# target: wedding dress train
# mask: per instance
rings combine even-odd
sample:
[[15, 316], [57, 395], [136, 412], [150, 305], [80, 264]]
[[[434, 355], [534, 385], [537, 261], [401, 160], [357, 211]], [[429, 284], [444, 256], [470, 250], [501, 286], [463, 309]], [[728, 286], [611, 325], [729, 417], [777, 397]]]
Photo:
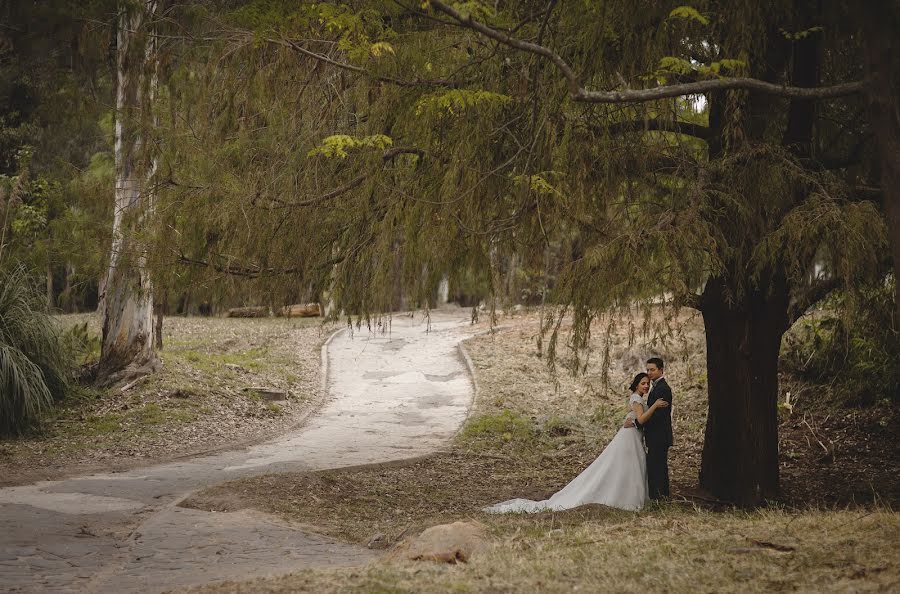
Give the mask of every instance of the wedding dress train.
[[[524, 499], [512, 499], [483, 509], [490, 513], [558, 511], [593, 503], [629, 510], [640, 510], [648, 499], [646, 456], [640, 431], [635, 428], [621, 428], [600, 455], [577, 477], [547, 500], [535, 501]], [[629, 403], [639, 402], [645, 410], [647, 405], [639, 395], [633, 394]], [[634, 412], [629, 412], [628, 418], [634, 418]]]

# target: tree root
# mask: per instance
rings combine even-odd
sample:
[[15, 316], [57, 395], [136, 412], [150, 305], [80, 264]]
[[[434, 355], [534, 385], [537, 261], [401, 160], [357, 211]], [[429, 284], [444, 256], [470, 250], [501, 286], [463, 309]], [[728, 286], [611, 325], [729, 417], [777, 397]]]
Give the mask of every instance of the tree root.
[[133, 362], [123, 369], [98, 378], [95, 385], [100, 388], [109, 388], [120, 383], [129, 383], [158, 371], [162, 366], [160, 359], [154, 354], [152, 357], [141, 362]]

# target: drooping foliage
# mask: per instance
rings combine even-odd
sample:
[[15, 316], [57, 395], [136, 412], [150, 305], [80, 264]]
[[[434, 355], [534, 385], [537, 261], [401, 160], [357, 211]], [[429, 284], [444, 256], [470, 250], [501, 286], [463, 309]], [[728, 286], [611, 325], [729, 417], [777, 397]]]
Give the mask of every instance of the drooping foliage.
[[[855, 98], [818, 106], [814, 154], [799, 153], [784, 144], [790, 100], [765, 98], [765, 105], [741, 91], [708, 97], [701, 108], [683, 98], [624, 105], [588, 105], [569, 102], [565, 83], [545, 60], [486, 41], [463, 29], [433, 23], [417, 4], [364, 2], [297, 7], [268, 2], [248, 4], [224, 17], [230, 35], [215, 48], [176, 65], [163, 113], [170, 113], [166, 145], [173, 216], [201, 210], [210, 214], [199, 226], [169, 218], [165, 223], [180, 239], [177, 249], [167, 240], [167, 259], [207, 264], [210, 281], [230, 273], [267, 280], [259, 285], [282, 299], [297, 291], [315, 297], [327, 289], [339, 309], [356, 313], [386, 311], [397, 305], [398, 285], [414, 301], [423, 302], [443, 276], [467, 268], [495, 270], [492, 292], [503, 292], [502, 273], [511, 257], [554, 280], [555, 300], [589, 315], [667, 290], [673, 303], [694, 294], [712, 273], [728, 275], [728, 299], [736, 299], [766, 276], [774, 261], [798, 288], [808, 286], [814, 259], [844, 280], [876, 273], [885, 230], [875, 203], [854, 193], [846, 177], [824, 170], [821, 162], [865, 140], [866, 130], [846, 130], [861, 107]], [[822, 11], [827, 22], [801, 29], [794, 3], [755, 5], [719, 3], [644, 7], [608, 2], [588, 5], [500, 4], [497, 11], [475, 2], [465, 6], [497, 28], [516, 28], [518, 38], [538, 39], [568, 59], [587, 87], [602, 88], [751, 73], [787, 81], [795, 43], [815, 35], [836, 48], [855, 43], [839, 28], [843, 13]], [[829, 50], [820, 69], [828, 79], [856, 74], [845, 53]], [[773, 46], [783, 55], [769, 64]]]
[[19, 433], [48, 410], [54, 400], [64, 397], [69, 381], [69, 361], [59, 339], [59, 331], [48, 311], [45, 299], [25, 269], [18, 267], [0, 273], [0, 434]]
[[[360, 1], [341, 3], [252, 2], [197, 19], [197, 37], [210, 41], [182, 46], [183, 55], [169, 65], [167, 91], [158, 103], [163, 139], [154, 267], [173, 284], [201, 284], [219, 293], [275, 302], [320, 298], [349, 315], [365, 316], [428, 303], [442, 279], [481, 287], [488, 297], [522, 299], [522, 286], [557, 308], [548, 321], [550, 361], [554, 361], [560, 320], [571, 312], [572, 369], [584, 369], [579, 354], [599, 313], [610, 311], [649, 343], [665, 338], [671, 314], [681, 306], [700, 308], [706, 323], [710, 361], [710, 413], [701, 481], [720, 497], [755, 504], [777, 492], [777, 357], [782, 335], [801, 314], [837, 286], [847, 290], [883, 278], [889, 263], [877, 162], [864, 97], [851, 94], [816, 99], [770, 91], [785, 86], [812, 88], [858, 80], [863, 76], [861, 22], [851, 3], [796, 0], [773, 2], [514, 2], [453, 4], [451, 13], [432, 3]], [[568, 73], [585, 89], [617, 91], [748, 76], [770, 86], [650, 100], [583, 102]], [[667, 313], [662, 324], [650, 322], [658, 304]]]

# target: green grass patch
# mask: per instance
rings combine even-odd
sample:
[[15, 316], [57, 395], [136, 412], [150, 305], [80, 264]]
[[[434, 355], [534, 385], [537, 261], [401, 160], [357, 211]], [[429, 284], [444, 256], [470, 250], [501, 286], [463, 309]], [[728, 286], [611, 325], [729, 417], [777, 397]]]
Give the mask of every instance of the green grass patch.
[[189, 363], [193, 367], [206, 373], [218, 373], [224, 370], [231, 371], [225, 365], [234, 365], [249, 371], [258, 372], [273, 365], [290, 365], [292, 361], [289, 357], [271, 355], [267, 347], [254, 347], [243, 351], [222, 353], [210, 352], [197, 347], [191, 348], [170, 348], [164, 353]]
[[94, 437], [107, 436], [122, 430], [123, 415], [116, 413], [110, 413], [105, 415], [89, 417], [79, 424], [74, 424], [70, 427], [75, 430], [75, 434], [85, 437]]
[[148, 403], [141, 408], [129, 411], [126, 415], [127, 419], [139, 425], [148, 426], [154, 426], [162, 424], [166, 421], [167, 415], [160, 405], [155, 403]]
[[539, 429], [530, 418], [510, 410], [505, 410], [499, 413], [480, 415], [470, 420], [465, 426], [459, 436], [460, 441], [465, 444], [478, 446], [489, 449], [502, 449], [508, 446], [519, 448], [524, 447], [534, 447], [538, 446]]

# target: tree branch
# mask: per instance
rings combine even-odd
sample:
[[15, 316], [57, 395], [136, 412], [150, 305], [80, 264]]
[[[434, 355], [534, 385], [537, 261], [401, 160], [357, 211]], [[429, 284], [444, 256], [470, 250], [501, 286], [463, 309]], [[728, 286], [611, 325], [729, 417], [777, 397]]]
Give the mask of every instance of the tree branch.
[[683, 122], [676, 122], [654, 118], [646, 120], [638, 120], [614, 123], [607, 126], [590, 126], [594, 131], [603, 132], [612, 135], [627, 132], [662, 131], [677, 133], [692, 136], [704, 140], [708, 139], [710, 134], [708, 127], [698, 124]]
[[425, 86], [447, 88], [460, 88], [460, 83], [443, 79], [422, 79], [406, 80], [383, 76], [374, 75], [364, 68], [344, 62], [338, 61], [321, 54], [308, 50], [301, 45], [291, 40], [285, 39], [267, 38], [267, 42], [285, 47], [311, 58], [340, 68], [361, 74], [375, 80], [403, 87]]
[[[371, 175], [367, 173], [359, 175], [346, 184], [335, 189], [327, 193], [310, 199], [294, 202], [288, 201], [273, 197], [268, 198], [269, 201], [278, 205], [269, 207], [263, 206], [257, 206], [255, 196], [251, 201], [251, 205], [270, 210], [289, 208], [300, 208], [311, 207], [331, 200], [338, 197], [359, 186]], [[384, 151], [382, 155], [382, 161], [385, 163], [392, 160], [402, 154], [414, 154], [424, 158], [425, 153], [423, 150], [413, 147], [394, 147]]]
[[430, 4], [462, 25], [478, 32], [487, 37], [511, 47], [539, 55], [549, 60], [556, 65], [568, 81], [570, 93], [574, 96], [583, 91], [580, 86], [577, 76], [571, 68], [559, 55], [545, 47], [534, 43], [519, 40], [489, 27], [473, 19], [469, 16], [464, 16], [449, 6], [437, 0], [431, 0]]
[[811, 286], [801, 291], [793, 291], [791, 297], [788, 314], [789, 320], [789, 324], [793, 324], [798, 319], [804, 315], [808, 309], [826, 297], [829, 293], [841, 286], [841, 280], [835, 277], [827, 279], [815, 281]]
[[673, 302], [678, 306], [701, 311], [700, 299], [700, 295], [693, 293], [685, 293], [685, 294], [675, 297]]
[[597, 103], [621, 103], [642, 102], [687, 95], [703, 94], [714, 91], [727, 90], [754, 90], [784, 97], [815, 99], [821, 99], [839, 97], [861, 92], [864, 86], [862, 80], [825, 87], [814, 88], [785, 86], [750, 78], [724, 78], [677, 85], [668, 85], [651, 89], [618, 91], [588, 91], [581, 89], [572, 99], [579, 101]]
[[258, 278], [264, 276], [270, 276], [288, 274], [295, 274], [301, 272], [300, 268], [275, 269], [273, 268], [261, 269], [258, 267], [251, 267], [237, 266], [230, 264], [224, 266], [210, 262], [194, 259], [187, 256], [182, 252], [178, 252], [179, 257], [178, 261], [183, 264], [188, 264], [196, 266], [212, 268], [218, 272], [235, 276], [240, 276], [248, 278]]
[[539, 55], [553, 63], [566, 79], [570, 95], [574, 101], [592, 103], [637, 103], [688, 95], [702, 94], [714, 91], [743, 89], [759, 91], [785, 97], [816, 99], [839, 97], [861, 92], [864, 85], [862, 80], [825, 87], [814, 88], [785, 86], [750, 78], [729, 78], [715, 79], [683, 84], [667, 85], [651, 89], [614, 91], [591, 91], [583, 88], [577, 75], [568, 63], [555, 52], [544, 46], [514, 38], [473, 19], [470, 15], [464, 15], [439, 0], [430, 0], [430, 4], [462, 25], [498, 42], [513, 48]]
[[[259, 206], [268, 210], [272, 210], [288, 208], [301, 208], [314, 206], [340, 196], [362, 184], [369, 176], [368, 174], [361, 174], [348, 183], [320, 196], [305, 200], [295, 202], [287, 201], [270, 196], [269, 201], [278, 205], [269, 207]], [[256, 196], [251, 202], [252, 206], [257, 206], [256, 201]]]

